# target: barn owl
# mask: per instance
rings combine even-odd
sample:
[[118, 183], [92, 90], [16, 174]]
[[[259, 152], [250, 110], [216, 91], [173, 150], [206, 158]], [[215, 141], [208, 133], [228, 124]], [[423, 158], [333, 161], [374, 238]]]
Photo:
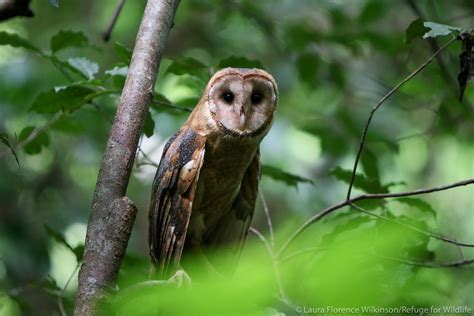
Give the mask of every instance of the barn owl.
[[271, 127], [277, 104], [278, 94], [277, 84], [270, 74], [260, 69], [226, 68], [217, 72], [210, 80], [199, 102], [183, 125], [169, 140], [164, 148], [161, 160], [153, 183], [149, 217], [149, 242], [150, 254], [158, 274], [162, 277], [169, 276], [180, 267], [181, 256], [188, 254], [203, 254], [217, 247], [232, 247], [234, 265], [246, 239], [255, 207], [260, 173], [259, 148], [260, 143]]

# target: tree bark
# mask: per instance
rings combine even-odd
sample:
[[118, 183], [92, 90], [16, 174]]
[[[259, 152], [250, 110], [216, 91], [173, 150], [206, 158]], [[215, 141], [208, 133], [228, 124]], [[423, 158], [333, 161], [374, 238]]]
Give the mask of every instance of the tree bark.
[[92, 207], [87, 230], [83, 263], [79, 275], [79, 285], [75, 304], [74, 315], [97, 315], [97, 301], [103, 297], [107, 289], [114, 287], [132, 228], [136, 213], [136, 209], [131, 200], [125, 196], [139, 140], [152, 97], [158, 69], [172, 24], [180, 0], [148, 0], [137, 37], [127, 77], [99, 172], [92, 203]]

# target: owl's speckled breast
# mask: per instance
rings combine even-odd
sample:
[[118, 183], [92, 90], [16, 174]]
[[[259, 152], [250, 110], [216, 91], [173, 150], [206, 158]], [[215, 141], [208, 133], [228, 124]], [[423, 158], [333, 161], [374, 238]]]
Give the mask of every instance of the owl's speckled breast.
[[203, 235], [217, 224], [220, 218], [229, 212], [236, 197], [239, 192], [244, 175], [257, 152], [260, 141], [259, 139], [245, 139], [245, 141], [231, 137], [221, 137], [214, 139], [210, 138], [206, 144], [205, 160], [200, 173], [196, 196], [193, 206], [189, 235], [193, 239], [201, 239]]

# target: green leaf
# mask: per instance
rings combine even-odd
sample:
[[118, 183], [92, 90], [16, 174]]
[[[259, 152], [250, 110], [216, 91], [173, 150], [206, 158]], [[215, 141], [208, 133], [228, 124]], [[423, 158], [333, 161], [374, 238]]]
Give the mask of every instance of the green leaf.
[[378, 162], [377, 157], [373, 154], [374, 153], [366, 148], [364, 152], [362, 153], [361, 158], [361, 163], [368, 178], [375, 179], [379, 179]]
[[31, 50], [39, 52], [41, 51], [37, 48], [27, 40], [14, 33], [10, 33], [2, 31], [1, 33], [0, 31], [0, 45], [9, 45], [13, 47], [20, 47]]
[[378, 0], [368, 1], [367, 3], [364, 7], [360, 15], [359, 16], [359, 22], [363, 24], [367, 24], [383, 18], [384, 15], [386, 11], [387, 6], [382, 2]]
[[318, 58], [315, 54], [309, 53], [302, 53], [298, 58], [296, 64], [300, 80], [306, 83], [311, 86], [314, 86], [317, 73], [319, 66]]
[[65, 117], [57, 121], [52, 125], [51, 126], [52, 129], [65, 133], [74, 134], [78, 134], [86, 131], [86, 128], [77, 118], [73, 117]]
[[187, 98], [182, 100], [175, 104], [168, 99], [164, 95], [157, 93], [155, 93], [153, 101], [150, 108], [159, 112], [166, 112], [175, 115], [186, 114], [192, 111], [192, 107], [193, 107], [198, 103], [193, 103], [192, 105], [188, 105], [188, 103], [192, 103], [195, 98]]
[[[359, 173], [356, 173], [354, 182], [353, 186], [366, 192], [371, 193], [389, 193], [387, 186], [382, 186], [378, 179], [368, 179], [363, 175]], [[350, 185], [350, 183], [352, 176], [352, 171], [347, 170], [338, 166], [331, 170], [330, 174], [334, 176], [338, 179]]]
[[[401, 257], [416, 258], [421, 258], [425, 257], [426, 260], [434, 260], [434, 254], [428, 248], [428, 244], [430, 240], [430, 237], [423, 234], [414, 234], [413, 237], [401, 244], [399, 244], [400, 253]], [[408, 217], [404, 215], [397, 216], [390, 212], [385, 214], [385, 216], [390, 219], [403, 224], [415, 227], [424, 231], [431, 231], [432, 229], [428, 224], [427, 220], [421, 220]], [[382, 231], [393, 224], [388, 222], [382, 223], [384, 221], [381, 221], [380, 229]], [[412, 232], [409, 228], [405, 228], [407, 233]]]
[[364, 209], [369, 210], [375, 210], [384, 206], [386, 202], [385, 201], [384, 199], [365, 199], [367, 200], [362, 200], [357, 202], [356, 205]]
[[44, 56], [47, 58], [57, 67], [66, 72], [69, 71], [81, 77], [81, 78], [88, 79], [85, 74], [84, 74], [79, 70], [73, 66], [68, 62], [61, 59], [54, 55], [50, 55], [48, 56]]
[[113, 76], [121, 76], [126, 77], [126, 76], [128, 72], [128, 66], [124, 66], [120, 67], [119, 66], [115, 66], [113, 69], [107, 70], [105, 72], [106, 75]]
[[155, 93], [153, 99], [151, 106], [152, 109], [159, 111], [163, 110], [164, 107], [169, 105], [173, 105], [173, 103], [167, 98], [162, 94], [158, 93]]
[[176, 75], [183, 75], [187, 74], [193, 76], [201, 78], [205, 77], [207, 72], [207, 66], [199, 60], [189, 57], [185, 57], [173, 60], [172, 64], [167, 68], [167, 73], [172, 73]]
[[63, 234], [44, 223], [44, 227], [49, 237], [53, 238], [55, 241], [63, 245], [71, 251], [76, 257], [77, 262], [81, 262], [84, 248], [83, 244], [75, 247], [72, 247], [66, 240]]
[[345, 89], [346, 85], [346, 70], [345, 66], [343, 66], [337, 63], [338, 62], [334, 62], [329, 64], [329, 70], [330, 80], [335, 84], [337, 88], [341, 90]]
[[423, 38], [423, 39], [449, 35], [455, 33], [456, 35], [460, 33], [461, 29], [457, 27], [441, 24], [433, 22], [424, 22], [420, 17], [412, 22], [411, 22], [405, 32], [405, 42], [410, 43], [413, 39], [418, 38]]
[[346, 218], [343, 217], [342, 223], [336, 224], [333, 230], [329, 233], [324, 235], [320, 242], [326, 246], [330, 245], [336, 241], [337, 239], [341, 239], [352, 238], [352, 235], [345, 235], [350, 231], [358, 229], [363, 225], [376, 221], [372, 218], [367, 216], [358, 216], [354, 218], [352, 217], [346, 216]]
[[125, 83], [126, 76], [128, 72], [128, 66], [116, 66], [112, 69], [108, 70], [105, 71], [106, 78], [110, 77], [113, 81], [114, 87], [120, 90], [122, 90]]
[[286, 27], [285, 34], [285, 43], [287, 48], [292, 51], [296, 50], [300, 51], [311, 43], [320, 40], [321, 36], [317, 33], [308, 27], [308, 23], [300, 23], [298, 24], [290, 24]]
[[19, 163], [18, 157], [14, 148], [11, 144], [10, 144], [8, 135], [5, 133], [0, 133], [0, 140], [3, 144], [9, 148], [16, 161], [19, 167], [20, 164]]
[[176, 104], [181, 107], [188, 109], [192, 109], [193, 108], [199, 103], [200, 99], [199, 97], [188, 97], [190, 98], [186, 98], [176, 101]]
[[77, 263], [82, 262], [83, 258], [84, 250], [85, 248], [83, 244], [80, 244], [72, 249], [72, 251], [76, 257]]
[[55, 280], [49, 275], [48, 276], [44, 278], [41, 282], [41, 288], [42, 288], [55, 295], [56, 295], [61, 292], [61, 288], [60, 288]]
[[155, 93], [154, 96], [154, 101], [158, 103], [163, 103], [172, 104], [172, 103], [167, 97], [162, 94], [159, 93]]
[[144, 133], [147, 138], [149, 138], [153, 135], [154, 131], [155, 124], [151, 114], [150, 111], [149, 111], [146, 118], [144, 128]]
[[413, 39], [418, 38], [422, 38], [424, 34], [428, 31], [429, 31], [429, 28], [425, 27], [424, 24], [423, 20], [421, 18], [415, 19], [417, 20], [412, 21], [408, 27], [405, 32], [405, 40], [404, 38], [405, 43], [410, 43]]
[[197, 94], [201, 93], [205, 88], [207, 83], [209, 80], [207, 72], [202, 72], [201, 74], [197, 73], [180, 76], [178, 79], [177, 84], [186, 86]]
[[229, 57], [221, 60], [218, 65], [218, 69], [227, 68], [227, 67], [242, 68], [255, 68], [264, 69], [264, 68], [260, 61], [256, 60], [248, 59], [246, 57], [238, 56], [231, 56]]
[[326, 152], [336, 156], [341, 156], [348, 151], [348, 147], [343, 144], [341, 144], [338, 140], [346, 136], [340, 129], [334, 127], [337, 125], [333, 123], [335, 121], [331, 118], [326, 119], [317, 121], [318, 124], [309, 124], [305, 123], [302, 127], [302, 131], [303, 130], [318, 137], [321, 141], [321, 145], [323, 152]]
[[78, 57], [80, 58], [70, 58], [68, 59], [68, 63], [73, 67], [79, 71], [88, 79], [93, 79], [95, 74], [99, 71], [99, 66], [97, 63], [93, 62], [88, 59], [83, 57]]
[[73, 249], [73, 248], [66, 240], [63, 234], [58, 231], [55, 230], [48, 225], [44, 223], [44, 227], [49, 237], [53, 238], [55, 241], [61, 244], [62, 244], [72, 251]]
[[310, 183], [314, 185], [314, 182], [310, 179], [306, 178], [296, 175], [291, 174], [280, 169], [276, 167], [267, 165], [262, 165], [262, 174], [267, 176], [271, 178], [276, 181], [284, 182], [286, 185], [293, 186], [297, 188], [298, 183]]
[[128, 65], [130, 63], [132, 55], [132, 50], [127, 47], [123, 44], [119, 42], [115, 42], [114, 44], [114, 48], [117, 55], [120, 59]]
[[31, 109], [32, 110], [38, 113], [53, 113], [57, 112], [61, 110], [66, 111], [73, 111], [77, 109], [83, 105], [87, 101], [86, 97], [90, 94], [94, 93], [95, 91], [89, 88], [78, 86], [71, 85], [57, 91], [53, 89], [43, 93], [39, 94], [32, 104]]
[[430, 30], [422, 36], [425, 39], [430, 37], [435, 38], [433, 37], [444, 36], [449, 35], [453, 33], [458, 33], [462, 30], [460, 28], [442, 24], [440, 24], [433, 22], [424, 22], [423, 25]]
[[83, 47], [88, 45], [89, 43], [87, 36], [83, 32], [77, 31], [65, 30], [61, 30], [51, 38], [50, 45], [52, 52], [55, 53], [65, 48], [72, 47]]
[[401, 198], [397, 199], [397, 201], [408, 205], [416, 208], [423, 212], [426, 212], [434, 216], [435, 220], [437, 216], [437, 213], [429, 203], [425, 201], [418, 198], [404, 197], [405, 198]]
[[[43, 147], [47, 147], [50, 143], [49, 136], [44, 130], [36, 135], [32, 141], [23, 146], [23, 150], [28, 154], [32, 155], [40, 153]], [[18, 137], [20, 143], [27, 139], [30, 135], [36, 128], [35, 126], [28, 126], [23, 129], [20, 133]]]

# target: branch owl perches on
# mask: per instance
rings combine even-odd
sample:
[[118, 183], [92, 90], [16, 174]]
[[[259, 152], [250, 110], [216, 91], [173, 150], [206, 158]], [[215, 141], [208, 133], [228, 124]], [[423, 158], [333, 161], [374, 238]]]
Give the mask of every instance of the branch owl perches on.
[[[184, 124], [171, 138], [165, 146], [153, 185], [149, 217], [149, 239], [150, 255], [160, 277], [170, 276], [179, 267], [182, 255], [203, 255], [205, 262], [220, 272], [231, 270], [236, 263], [248, 232], [255, 207], [260, 173], [259, 148], [260, 143], [271, 127], [278, 97], [277, 85], [273, 77], [265, 71], [258, 69], [226, 68], [216, 73], [210, 80], [200, 101]], [[218, 266], [206, 256], [207, 252], [225, 244], [231, 248], [233, 255], [227, 267]]]

